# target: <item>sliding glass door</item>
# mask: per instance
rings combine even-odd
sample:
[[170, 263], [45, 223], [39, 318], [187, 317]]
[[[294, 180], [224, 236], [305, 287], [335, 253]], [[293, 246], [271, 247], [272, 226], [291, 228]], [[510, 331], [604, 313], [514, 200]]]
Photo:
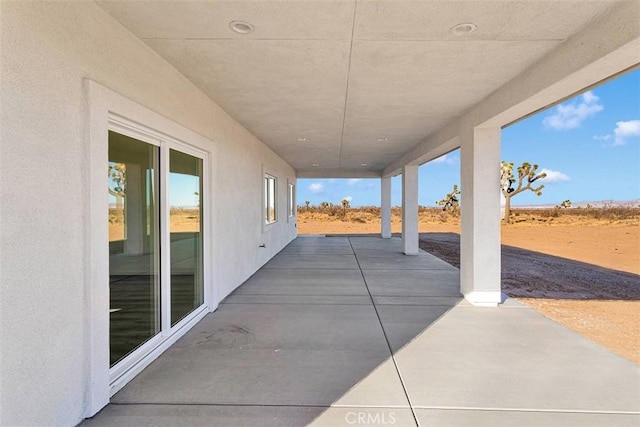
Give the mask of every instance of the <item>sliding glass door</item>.
[[142, 344], [160, 332], [160, 299], [159, 250], [158, 183], [158, 167], [159, 147], [113, 132], [109, 132], [109, 176], [108, 180], [109, 204], [110, 329], [110, 366], [114, 365]]
[[129, 365], [143, 357], [171, 334], [175, 328], [204, 306], [204, 250], [203, 246], [204, 206], [203, 200], [204, 158], [196, 156], [193, 150], [170, 141], [146, 137], [142, 134], [113, 131], [109, 132], [108, 167], [109, 221], [109, 273], [110, 315], [109, 332], [110, 366], [120, 373], [126, 371]]
[[171, 325], [173, 326], [203, 303], [202, 244], [202, 176], [203, 163], [202, 159], [171, 149], [170, 156], [169, 190], [170, 226], [171, 292]]

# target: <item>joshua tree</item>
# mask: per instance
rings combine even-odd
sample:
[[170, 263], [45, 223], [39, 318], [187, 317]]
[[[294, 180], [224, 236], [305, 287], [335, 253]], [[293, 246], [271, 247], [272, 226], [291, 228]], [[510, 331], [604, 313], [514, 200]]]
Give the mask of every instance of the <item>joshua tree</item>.
[[[540, 185], [534, 188], [532, 185], [535, 181], [546, 177], [546, 173], [537, 173], [538, 165], [532, 165], [525, 161], [521, 166], [517, 168], [517, 179], [514, 175], [514, 164], [509, 162], [501, 161], [501, 191], [505, 198], [505, 212], [504, 219], [508, 224], [510, 215], [511, 198], [516, 195], [528, 190], [533, 191], [536, 195], [540, 196], [544, 185]], [[517, 185], [514, 189], [514, 187], [517, 181]]]
[[309, 210], [310, 201], [305, 201], [306, 210]]
[[324, 209], [328, 208], [329, 207], [329, 203], [325, 201], [324, 201], [320, 203], [320, 206]]
[[564, 201], [559, 205], [559, 208], [570, 208], [571, 206], [571, 201], [568, 199]]
[[436, 202], [438, 206], [442, 206], [443, 211], [448, 211], [455, 215], [459, 213], [459, 198], [460, 192], [457, 185], [453, 185], [453, 192], [449, 193], [441, 200]]
[[116, 211], [119, 212], [122, 210], [124, 198], [126, 193], [126, 167], [124, 163], [114, 163], [109, 165], [108, 170], [108, 174], [113, 184], [113, 188], [109, 188], [109, 194], [113, 195], [116, 199]]
[[347, 200], [346, 198], [341, 200], [341, 203], [343, 210], [342, 214], [343, 220], [346, 216], [346, 210], [351, 207], [350, 206], [349, 200]]

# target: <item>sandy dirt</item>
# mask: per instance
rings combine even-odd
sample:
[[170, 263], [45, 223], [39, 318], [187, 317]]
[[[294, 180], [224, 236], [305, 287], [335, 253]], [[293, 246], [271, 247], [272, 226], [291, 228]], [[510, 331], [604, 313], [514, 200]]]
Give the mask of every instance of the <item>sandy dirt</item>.
[[506, 245], [524, 248], [535, 251], [581, 261], [600, 266], [633, 273], [640, 274], [640, 225], [578, 225], [538, 226], [502, 226], [502, 243]]
[[518, 300], [559, 323], [564, 325], [617, 354], [622, 356], [640, 365], [640, 301], [602, 300], [567, 300], [518, 298]]
[[[200, 232], [200, 211], [197, 209], [170, 209], [170, 233], [193, 232]], [[125, 232], [123, 211], [112, 208], [109, 211], [109, 242], [118, 241], [124, 239]]]
[[[640, 215], [626, 218], [600, 219], [584, 216], [551, 216], [548, 212], [544, 215], [517, 214], [512, 224], [502, 226], [502, 261], [503, 291], [541, 313], [639, 365], [640, 359]], [[298, 217], [298, 233], [303, 234], [359, 234], [380, 232], [380, 220], [376, 212], [358, 211], [344, 213], [344, 220], [338, 215], [327, 215], [320, 212], [304, 212], [304, 207]], [[459, 218], [431, 211], [420, 214], [421, 248], [434, 254], [459, 267]], [[401, 222], [397, 211], [392, 217], [392, 232], [401, 232]]]
[[[640, 300], [640, 277], [636, 274], [583, 262], [572, 259], [502, 244], [501, 256], [502, 270], [502, 288], [505, 293], [513, 297], [530, 298], [634, 300]], [[456, 267], [460, 267], [460, 236], [454, 233], [421, 233], [419, 247], [445, 260]]]

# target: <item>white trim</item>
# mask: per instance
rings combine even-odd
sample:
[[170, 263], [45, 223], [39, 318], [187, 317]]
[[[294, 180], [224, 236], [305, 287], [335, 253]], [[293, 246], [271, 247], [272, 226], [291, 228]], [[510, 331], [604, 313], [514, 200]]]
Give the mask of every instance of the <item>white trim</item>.
[[[109, 374], [110, 384], [112, 384], [128, 372], [135, 369], [141, 360], [145, 358], [145, 355], [149, 353], [154, 349], [161, 345], [165, 339], [162, 335], [164, 334], [160, 331], [137, 348], [117, 363], [114, 367], [109, 369]], [[113, 386], [110, 389], [110, 395], [114, 394]]]
[[[262, 197], [262, 203], [263, 207], [262, 212], [262, 222], [264, 226], [263, 230], [266, 231], [268, 227], [277, 223], [279, 219], [278, 197], [279, 193], [278, 188], [278, 181], [279, 181], [277, 176], [268, 172], [263, 172], [262, 183], [263, 192]], [[275, 194], [273, 195], [274, 207], [274, 221], [267, 221], [267, 213], [269, 194], [268, 187], [265, 182], [268, 179], [274, 179], [274, 188]]]
[[166, 142], [170, 149], [173, 149], [198, 158], [202, 159], [203, 161], [207, 159], [208, 155], [208, 151], [201, 150], [191, 145], [173, 138], [167, 137], [162, 140]]
[[[200, 320], [204, 315], [217, 307], [216, 288], [211, 271], [215, 269], [212, 244], [215, 231], [213, 226], [215, 218], [214, 211], [215, 187], [209, 181], [214, 174], [211, 160], [215, 153], [215, 143], [167, 118], [108, 89], [86, 78], [83, 82], [86, 97], [88, 116], [86, 132], [87, 144], [87, 162], [85, 190], [87, 196], [86, 215], [85, 252], [87, 256], [86, 271], [87, 282], [85, 287], [87, 310], [86, 351], [89, 356], [86, 368], [86, 404], [84, 416], [91, 417], [108, 404], [110, 395], [123, 386]], [[168, 331], [163, 328], [162, 332], [144, 344], [130, 355], [132, 360], [139, 349], [151, 352], [125, 370], [118, 370], [118, 378], [111, 378], [109, 366], [109, 260], [108, 237], [108, 194], [105, 190], [105, 173], [108, 160], [108, 132], [109, 128], [155, 145], [172, 146], [187, 153], [203, 159], [203, 189], [205, 205], [203, 223], [203, 253], [204, 271], [204, 304]], [[119, 365], [113, 368], [114, 375]]]
[[87, 164], [88, 168], [85, 192], [88, 196], [85, 247], [87, 258], [86, 276], [88, 280], [85, 289], [87, 297], [87, 334], [88, 340], [86, 344], [89, 354], [89, 362], [87, 367], [86, 404], [84, 416], [91, 417], [109, 402], [109, 348], [108, 344], [109, 330], [109, 289], [108, 278], [109, 274], [108, 225], [108, 193], [102, 190], [104, 186], [104, 168], [108, 161], [108, 106], [112, 100], [112, 94], [93, 82], [85, 81], [84, 85], [87, 92], [87, 101], [89, 113], [87, 138], [88, 154]]
[[144, 128], [140, 125], [136, 125], [132, 122], [123, 117], [118, 116], [110, 113], [108, 116], [108, 130], [116, 132], [130, 137], [159, 147], [161, 144], [162, 139], [151, 131]]
[[[166, 338], [170, 331], [171, 327], [171, 291], [169, 286], [166, 286], [163, 280], [170, 280], [171, 274], [171, 261], [170, 256], [171, 252], [170, 229], [169, 182], [169, 172], [170, 168], [169, 147], [168, 143], [161, 146], [160, 153], [159, 175], [160, 183], [159, 201], [160, 203], [160, 237], [159, 235], [161, 257], [160, 268], [160, 293], [161, 333]], [[163, 309], [168, 306], [169, 310]]]
[[210, 155], [207, 155], [203, 164], [203, 193], [210, 197], [202, 197], [203, 208], [202, 211], [202, 219], [203, 223], [202, 236], [203, 241], [202, 245], [204, 266], [210, 265], [210, 268], [203, 268], [204, 294], [204, 304], [209, 307], [209, 312], [213, 312], [218, 306], [218, 287], [213, 278], [213, 272], [216, 267], [214, 260], [213, 249], [213, 244], [215, 235], [214, 230], [214, 216], [215, 192], [216, 186], [210, 181], [214, 175], [213, 168], [214, 162]]
[[286, 205], [287, 217], [287, 222], [295, 222], [297, 215], [297, 204], [296, 185], [296, 181], [291, 179], [292, 178], [287, 178], [286, 196], [286, 200], [287, 206]]

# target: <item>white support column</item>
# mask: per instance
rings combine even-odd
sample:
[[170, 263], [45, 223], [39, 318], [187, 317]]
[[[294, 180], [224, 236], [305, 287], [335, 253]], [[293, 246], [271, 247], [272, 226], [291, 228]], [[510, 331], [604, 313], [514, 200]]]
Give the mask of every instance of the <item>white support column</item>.
[[382, 177], [381, 180], [381, 238], [391, 238], [391, 177]]
[[124, 250], [127, 255], [141, 255], [144, 251], [144, 214], [144, 204], [145, 206], [142, 170], [139, 164], [126, 163], [126, 180], [125, 213], [125, 235]]
[[501, 129], [497, 127], [465, 130], [461, 137], [461, 239], [460, 243], [461, 281], [461, 292], [468, 301], [477, 306], [495, 306], [501, 302], [501, 257], [500, 234], [500, 182], [499, 178]]
[[418, 166], [408, 165], [403, 167], [402, 178], [402, 234], [403, 252], [407, 255], [417, 255], [419, 251], [419, 247], [418, 242], [419, 238], [418, 233]]

